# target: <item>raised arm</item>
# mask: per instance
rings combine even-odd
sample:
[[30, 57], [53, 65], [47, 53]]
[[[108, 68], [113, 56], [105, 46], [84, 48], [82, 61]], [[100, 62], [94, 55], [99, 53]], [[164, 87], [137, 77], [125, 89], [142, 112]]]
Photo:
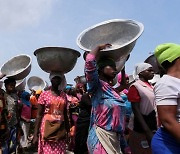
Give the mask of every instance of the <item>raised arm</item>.
[[85, 69], [85, 74], [87, 82], [88, 90], [89, 92], [93, 92], [96, 91], [99, 85], [99, 80], [97, 66], [96, 59], [98, 56], [100, 51], [106, 48], [112, 46], [109, 44], [103, 44], [98, 46], [88, 54], [87, 54], [86, 58]]

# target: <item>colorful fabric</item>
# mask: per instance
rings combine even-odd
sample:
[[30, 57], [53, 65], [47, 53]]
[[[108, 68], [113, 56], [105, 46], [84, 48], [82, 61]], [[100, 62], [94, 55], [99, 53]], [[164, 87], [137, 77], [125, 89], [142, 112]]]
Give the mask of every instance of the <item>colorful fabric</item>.
[[151, 146], [153, 154], [179, 154], [180, 152], [180, 143], [178, 143], [172, 135], [167, 132], [164, 128], [161, 128], [157, 130], [156, 133], [153, 137], [151, 142]]
[[[118, 83], [121, 83], [122, 77], [121, 73], [118, 73], [117, 77]], [[127, 74], [125, 74], [125, 78], [129, 78]]]
[[30, 94], [28, 92], [24, 91], [21, 95], [21, 99], [22, 103], [28, 106], [31, 106], [31, 104], [29, 100], [27, 98]]
[[160, 64], [161, 64], [165, 61], [167, 60], [168, 61], [171, 63], [172, 62], [177, 58], [180, 57], [180, 46], [179, 44], [169, 43], [164, 43], [166, 44], [161, 44], [156, 47], [154, 54]]
[[[64, 113], [63, 115], [64, 109], [67, 105], [66, 95], [62, 92], [60, 96], [54, 96], [51, 92], [50, 90], [42, 93], [39, 98], [38, 101], [39, 104], [45, 105], [45, 109], [44, 116], [43, 115], [40, 131], [41, 136], [43, 136], [44, 132], [45, 120], [53, 120], [64, 121]], [[39, 139], [38, 154], [64, 154], [66, 149], [66, 143], [65, 139], [61, 140], [57, 141], [59, 142], [47, 141], [42, 141], [44, 140], [40, 137]]]
[[35, 94], [38, 95], [40, 95], [42, 92], [42, 90], [38, 89], [40, 90], [36, 90]]
[[11, 153], [16, 152], [17, 144], [17, 129], [14, 125], [14, 127], [11, 127], [10, 130], [10, 135], [8, 141], [8, 154]]
[[31, 111], [31, 118], [34, 119], [36, 118], [38, 109], [38, 102], [36, 98], [36, 96], [32, 96], [31, 95], [30, 100], [32, 106]]
[[87, 87], [89, 92], [93, 94], [91, 98], [92, 102], [92, 110], [90, 122], [90, 128], [87, 143], [88, 143], [88, 147], [90, 154], [93, 153], [93, 154], [98, 153], [107, 153], [100, 142], [96, 134], [96, 133], [95, 129], [96, 125], [108, 131], [114, 131], [112, 132], [122, 133], [124, 129], [125, 119], [125, 105], [122, 99], [118, 93], [106, 82], [103, 81], [99, 79], [98, 74], [96, 63], [95, 56], [91, 54], [88, 54], [86, 58], [85, 71], [87, 82]]
[[135, 86], [131, 86], [129, 89], [128, 94], [128, 100], [131, 102], [140, 102], [141, 99], [138, 91]]
[[5, 96], [7, 101], [8, 109], [8, 114], [9, 112], [8, 118], [9, 116], [8, 121], [8, 127], [15, 127], [13, 126], [17, 125], [18, 121], [17, 117], [18, 111], [17, 113], [18, 105], [18, 99], [19, 99], [17, 95], [18, 94], [13, 93], [11, 94], [6, 94]]

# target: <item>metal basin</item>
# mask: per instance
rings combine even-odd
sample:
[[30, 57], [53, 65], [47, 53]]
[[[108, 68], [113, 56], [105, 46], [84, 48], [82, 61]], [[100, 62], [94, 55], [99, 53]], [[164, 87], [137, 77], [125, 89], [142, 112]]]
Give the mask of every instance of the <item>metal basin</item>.
[[16, 80], [20, 80], [23, 79], [30, 73], [31, 69], [31, 63], [32, 61], [30, 56], [28, 55], [20, 55], [16, 56], [11, 59], [5, 63], [3, 65], [1, 68], [1, 72], [4, 74], [6, 74], [6, 77], [13, 78]]
[[105, 21], [93, 26], [85, 30], [81, 33], [80, 34], [77, 39], [77, 44], [82, 50], [86, 51], [90, 51], [96, 47], [98, 45], [102, 44], [109, 43], [113, 46], [100, 52], [100, 57], [97, 58], [97, 59], [101, 57], [108, 57], [114, 59], [116, 62], [117, 68], [119, 72], [125, 63], [128, 56], [132, 50], [135, 45], [136, 41], [141, 35], [144, 29], [144, 28], [143, 24], [133, 20], [115, 19], [107, 21]]
[[27, 84], [28, 88], [32, 90], [36, 90], [34, 91], [39, 90], [44, 90], [44, 89], [46, 86], [46, 82], [42, 79], [40, 77], [34, 76], [32, 76], [28, 79]]
[[80, 53], [77, 51], [73, 49], [61, 47], [46, 47], [38, 49], [34, 52], [34, 54], [37, 58], [37, 61], [41, 69], [48, 73], [53, 72], [59, 72], [66, 73], [72, 70], [74, 67], [77, 61], [77, 58], [80, 57]]
[[15, 87], [17, 91], [23, 91], [25, 89], [26, 83], [26, 78], [20, 80], [16, 80], [16, 86]]

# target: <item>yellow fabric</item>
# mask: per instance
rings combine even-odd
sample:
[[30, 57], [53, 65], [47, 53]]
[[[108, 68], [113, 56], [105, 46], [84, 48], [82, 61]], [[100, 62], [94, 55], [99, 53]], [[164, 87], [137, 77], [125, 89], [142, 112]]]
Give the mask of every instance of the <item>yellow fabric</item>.
[[39, 94], [39, 96], [42, 92], [42, 90], [38, 90], [37, 89], [36, 94]]

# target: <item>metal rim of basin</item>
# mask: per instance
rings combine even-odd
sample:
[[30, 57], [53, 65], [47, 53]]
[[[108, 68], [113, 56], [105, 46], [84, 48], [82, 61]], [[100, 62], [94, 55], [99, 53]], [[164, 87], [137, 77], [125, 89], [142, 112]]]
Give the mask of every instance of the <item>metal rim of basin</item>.
[[[31, 65], [32, 61], [32, 59], [30, 55], [24, 54], [19, 54], [21, 55], [17, 55], [13, 57], [4, 63], [1, 67], [1, 72], [7, 75], [5, 76], [7, 77], [11, 77], [16, 76], [16, 75], [21, 73], [25, 70]], [[6, 74], [3, 70], [4, 66], [11, 61], [16, 58], [20, 57], [23, 56], [24, 56], [29, 58], [29, 62], [27, 66], [24, 68], [22, 68], [24, 69], [19, 72], [14, 74]]]
[[[122, 45], [119, 46], [119, 47], [111, 49], [107, 49], [110, 51], [110, 50], [114, 50], [120, 48], [121, 48], [137, 40], [141, 35], [144, 30], [144, 25], [141, 23], [137, 21], [129, 19], [112, 19], [110, 20], [109, 20], [99, 23], [88, 28], [81, 32], [78, 36], [76, 41], [77, 45], [83, 50], [86, 51], [90, 51], [92, 50], [88, 49], [81, 45], [81, 40], [83, 35], [84, 37], [84, 34], [90, 30], [100, 26], [105, 25], [112, 22], [127, 22], [138, 25], [140, 29], [138, 33], [134, 38], [127, 42]], [[105, 49], [104, 51], [106, 51]]]

